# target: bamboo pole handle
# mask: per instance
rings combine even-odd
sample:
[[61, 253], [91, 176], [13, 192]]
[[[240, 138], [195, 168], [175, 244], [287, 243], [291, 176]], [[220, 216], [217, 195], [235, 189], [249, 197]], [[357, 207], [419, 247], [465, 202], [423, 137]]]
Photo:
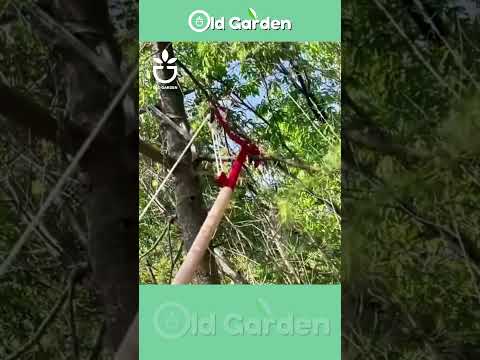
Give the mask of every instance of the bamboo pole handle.
[[187, 284], [191, 282], [194, 274], [200, 262], [208, 248], [210, 242], [218, 226], [222, 219], [226, 209], [232, 197], [233, 189], [229, 187], [225, 186], [220, 191], [196, 237], [173, 281], [172, 284]]
[[126, 335], [125, 335], [123, 340], [115, 355], [115, 360], [139, 360], [139, 335], [138, 312], [128, 330]]

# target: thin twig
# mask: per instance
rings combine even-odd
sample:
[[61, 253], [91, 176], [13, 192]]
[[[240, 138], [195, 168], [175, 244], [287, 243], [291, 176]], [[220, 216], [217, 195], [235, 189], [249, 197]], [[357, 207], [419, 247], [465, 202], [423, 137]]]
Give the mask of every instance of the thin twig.
[[158, 282], [155, 275], [153, 271], [153, 267], [149, 260], [147, 259], [146, 258], [147, 268], [154, 284], [157, 284]]
[[245, 278], [240, 272], [233, 269], [233, 265], [225, 258], [223, 253], [217, 246], [213, 251], [209, 249], [210, 252], [215, 256], [217, 263], [225, 274], [233, 281], [237, 284], [250, 284]]
[[178, 247], [177, 253], [175, 258], [171, 264], [168, 283], [171, 284], [171, 283], [173, 279], [173, 272], [176, 265], [182, 253], [183, 244], [180, 244], [179, 249]]
[[163, 231], [152, 246], [144, 253], [140, 255], [139, 259], [141, 260], [142, 259], [151, 253], [157, 247], [160, 242], [165, 236], [166, 234], [169, 230], [172, 223], [175, 219], [175, 217], [174, 216], [169, 219], [168, 223], [165, 227]]

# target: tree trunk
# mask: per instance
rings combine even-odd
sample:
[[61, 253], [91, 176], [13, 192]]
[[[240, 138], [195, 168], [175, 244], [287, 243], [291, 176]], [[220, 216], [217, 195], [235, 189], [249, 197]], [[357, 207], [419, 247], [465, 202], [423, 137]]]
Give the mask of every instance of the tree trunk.
[[[192, 163], [192, 152], [188, 151], [174, 172], [177, 220], [180, 227], [184, 243], [185, 253], [189, 250], [206, 216], [206, 212], [203, 206], [203, 198], [199, 180]], [[159, 82], [160, 109], [178, 125], [188, 129], [189, 128], [185, 111], [183, 95], [178, 81], [174, 80], [169, 86], [177, 86], [173, 89], [164, 87]], [[217, 266], [214, 257], [211, 252], [207, 251], [196, 273], [194, 282], [200, 284], [205, 283], [214, 284], [219, 283], [219, 278]], [[186, 140], [173, 128], [165, 126], [164, 130], [167, 140], [168, 154], [170, 158], [177, 159], [187, 144]], [[158, 43], [155, 56], [160, 59], [162, 53], [166, 48], [170, 59], [174, 58], [173, 46], [169, 43]], [[171, 77], [171, 71], [165, 68], [157, 72], [163, 80]]]
[[[120, 105], [114, 112], [100, 134], [110, 139], [106, 146], [96, 142], [81, 163], [82, 170], [87, 174], [90, 188], [88, 193], [86, 210], [89, 223], [89, 238], [88, 249], [95, 280], [104, 303], [108, 325], [108, 337], [114, 350], [117, 349], [138, 309], [138, 179], [138, 133], [126, 133], [127, 122], [137, 121], [130, 116], [136, 112], [133, 108], [130, 114]], [[63, 59], [60, 70], [65, 85], [68, 103], [65, 130], [82, 129], [88, 133], [97, 123], [118, 89], [73, 50], [66, 47], [60, 47], [58, 51]], [[120, 55], [113, 38], [113, 29], [109, 21], [107, 1], [58, 0], [52, 11], [57, 21], [63, 24], [75, 24], [70, 31], [96, 54], [116, 67], [120, 75]], [[72, 136], [71, 144], [75, 149], [79, 145]]]

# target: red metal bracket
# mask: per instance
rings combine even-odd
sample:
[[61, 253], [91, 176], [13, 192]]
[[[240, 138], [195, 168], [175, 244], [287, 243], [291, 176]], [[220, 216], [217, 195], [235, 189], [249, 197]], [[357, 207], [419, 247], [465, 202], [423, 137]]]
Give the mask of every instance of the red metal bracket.
[[228, 177], [223, 171], [216, 179], [217, 183], [222, 187], [226, 186], [234, 189], [237, 183], [239, 176], [244, 165], [247, 160], [251, 160], [256, 168], [259, 164], [260, 149], [248, 139], [232, 131], [226, 119], [226, 110], [224, 115], [220, 112], [219, 107], [212, 104], [213, 114], [215, 118], [231, 140], [241, 146], [240, 151], [236, 158], [233, 162], [232, 167], [229, 172]]

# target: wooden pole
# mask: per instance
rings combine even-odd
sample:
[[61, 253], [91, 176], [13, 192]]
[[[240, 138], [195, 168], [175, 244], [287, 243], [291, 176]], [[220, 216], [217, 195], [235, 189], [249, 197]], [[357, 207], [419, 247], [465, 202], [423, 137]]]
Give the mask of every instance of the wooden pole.
[[188, 252], [184, 261], [177, 273], [172, 283], [173, 285], [186, 284], [191, 282], [194, 274], [200, 262], [208, 248], [211, 240], [213, 237], [222, 219], [226, 209], [231, 199], [233, 192], [232, 188], [225, 186], [220, 191], [215, 202], [211, 208], [192, 245]]

